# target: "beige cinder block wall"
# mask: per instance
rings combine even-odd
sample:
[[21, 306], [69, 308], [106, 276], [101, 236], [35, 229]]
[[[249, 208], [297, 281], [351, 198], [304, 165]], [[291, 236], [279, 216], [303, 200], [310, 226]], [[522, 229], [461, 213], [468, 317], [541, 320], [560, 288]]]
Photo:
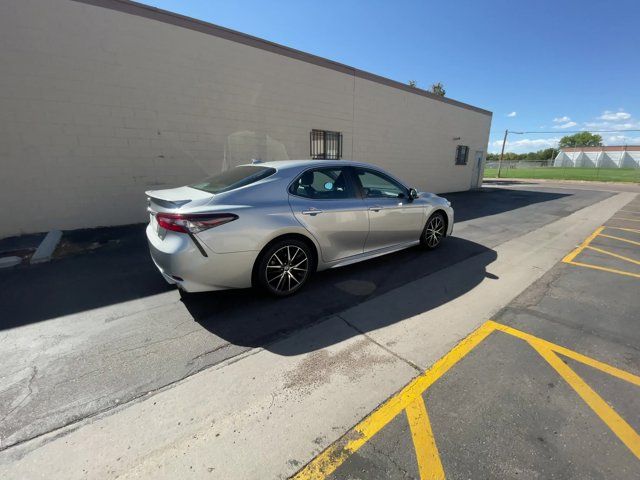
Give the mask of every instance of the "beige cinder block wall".
[[[476, 182], [481, 182], [490, 128], [491, 115], [455, 106], [426, 97], [363, 79], [357, 78], [355, 91], [354, 158], [383, 166], [419, 189], [436, 193], [462, 191], [479, 186]], [[455, 156], [457, 144], [469, 146], [468, 164], [455, 166]], [[474, 159], [477, 151], [483, 152], [479, 174]]]
[[[246, 37], [158, 11], [111, 0], [11, 0], [0, 4], [0, 201], [3, 207], [0, 237], [53, 229], [68, 229], [133, 223], [146, 220], [144, 190], [182, 185], [257, 157], [263, 160], [309, 158], [309, 133], [313, 128], [340, 131], [344, 135], [343, 157], [376, 163], [411, 181], [417, 188], [438, 192], [470, 189], [474, 181], [474, 151], [486, 151], [491, 114], [480, 109], [436, 100], [384, 84], [358, 70]], [[470, 146], [469, 165], [454, 166], [455, 147], [458, 143]]]

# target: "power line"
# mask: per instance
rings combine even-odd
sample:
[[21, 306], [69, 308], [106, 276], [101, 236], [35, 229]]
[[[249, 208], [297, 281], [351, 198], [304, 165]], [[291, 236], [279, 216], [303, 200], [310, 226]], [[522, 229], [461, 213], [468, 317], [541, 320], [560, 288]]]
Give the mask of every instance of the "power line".
[[576, 133], [581, 133], [585, 132], [590, 133], [612, 133], [635, 132], [640, 132], [640, 129], [612, 130], [573, 130], [551, 131], [511, 131], [506, 128], [502, 144], [502, 147], [499, 159], [498, 174], [498, 178], [500, 178], [501, 170], [505, 147], [506, 145], [509, 133], [516, 134], [553, 134]]
[[518, 134], [536, 134], [534, 133], [543, 134], [551, 134], [574, 133], [580, 133], [584, 132], [593, 133], [610, 133], [633, 132], [640, 132], [640, 129], [628, 129], [626, 130], [569, 130], [547, 131], [513, 131], [509, 130], [509, 133]]

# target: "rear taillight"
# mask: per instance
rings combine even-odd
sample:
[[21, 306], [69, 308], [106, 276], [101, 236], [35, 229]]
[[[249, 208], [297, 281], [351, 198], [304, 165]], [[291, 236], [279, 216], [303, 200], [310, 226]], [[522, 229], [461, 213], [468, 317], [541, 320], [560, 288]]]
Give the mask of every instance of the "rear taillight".
[[160, 227], [168, 230], [185, 233], [197, 233], [235, 220], [239, 217], [234, 214], [225, 213], [207, 214], [184, 214], [162, 213], [156, 213], [156, 219]]

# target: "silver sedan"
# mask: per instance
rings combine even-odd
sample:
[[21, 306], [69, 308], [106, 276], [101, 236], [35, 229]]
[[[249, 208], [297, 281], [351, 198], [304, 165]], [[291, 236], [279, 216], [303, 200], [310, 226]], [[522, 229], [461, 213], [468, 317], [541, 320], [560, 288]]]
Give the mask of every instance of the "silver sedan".
[[435, 249], [452, 230], [454, 217], [450, 202], [432, 193], [420, 193], [389, 173], [369, 164], [346, 161], [302, 160], [266, 162], [238, 166], [189, 186], [147, 192], [150, 221], [146, 231], [152, 259], [166, 280], [186, 291], [195, 292], [259, 286], [275, 296], [287, 296], [296, 292], [306, 283], [313, 272], [352, 264], [420, 244], [426, 249]]

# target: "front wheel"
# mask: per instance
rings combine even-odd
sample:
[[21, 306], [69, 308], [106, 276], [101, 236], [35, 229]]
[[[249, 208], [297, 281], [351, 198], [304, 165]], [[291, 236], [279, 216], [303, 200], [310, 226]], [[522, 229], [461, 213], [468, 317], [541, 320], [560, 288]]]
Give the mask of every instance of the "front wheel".
[[310, 249], [304, 242], [294, 239], [283, 239], [270, 246], [261, 256], [258, 266], [258, 281], [261, 287], [269, 293], [275, 296], [282, 297], [291, 295], [298, 291], [306, 282], [310, 276], [313, 263]]
[[428, 219], [421, 236], [420, 241], [423, 247], [430, 250], [437, 248], [441, 243], [446, 233], [446, 223], [444, 215], [441, 211], [436, 212]]

